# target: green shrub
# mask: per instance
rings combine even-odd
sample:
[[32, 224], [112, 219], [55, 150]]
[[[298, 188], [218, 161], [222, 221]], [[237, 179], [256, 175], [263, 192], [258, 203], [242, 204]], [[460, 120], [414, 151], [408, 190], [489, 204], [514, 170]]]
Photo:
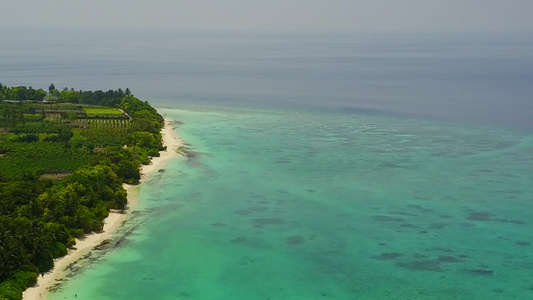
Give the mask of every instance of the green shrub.
[[68, 251], [66, 246], [62, 243], [58, 242], [56, 242], [51, 250], [51, 253], [54, 259], [55, 258], [61, 257], [66, 255]]
[[22, 293], [23, 289], [19, 287], [17, 283], [13, 280], [9, 280], [2, 282], [0, 285], [0, 300], [21, 300], [22, 298]]
[[13, 277], [12, 275], [12, 280], [15, 281], [18, 286], [22, 289], [26, 289], [26, 288], [34, 286], [37, 282], [38, 273], [19, 271], [21, 272], [17, 272]]
[[72, 236], [76, 237], [80, 237], [84, 235], [84, 231], [81, 229], [71, 229], [69, 230]]
[[39, 137], [35, 134], [25, 134], [17, 136], [17, 137], [15, 141], [18, 142], [23, 142], [28, 143], [35, 142], [39, 140]]
[[31, 114], [25, 114], [24, 116], [24, 120], [27, 122], [39, 122], [43, 120], [43, 118], [41, 114], [37, 115]]
[[71, 248], [75, 246], [76, 245], [76, 241], [74, 237], [70, 237], [68, 240], [67, 244], [66, 245], [67, 248]]
[[53, 268], [54, 264], [53, 258], [51, 253], [47, 249], [35, 255], [31, 261], [31, 262], [37, 266], [40, 272], [45, 272]]
[[46, 135], [42, 140], [44, 141], [51, 142], [55, 142], [59, 141], [59, 134], [48, 134], [50, 135]]

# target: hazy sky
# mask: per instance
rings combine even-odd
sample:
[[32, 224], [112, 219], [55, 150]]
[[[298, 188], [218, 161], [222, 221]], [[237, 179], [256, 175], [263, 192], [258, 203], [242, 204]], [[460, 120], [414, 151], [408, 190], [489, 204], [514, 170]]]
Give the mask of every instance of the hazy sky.
[[235, 29], [248, 30], [263, 29], [286, 30], [336, 30], [361, 31], [373, 30], [428, 31], [533, 31], [533, 0], [323, 0], [144, 0], [0, 0], [0, 27], [45, 27], [98, 28], [167, 28], [190, 29]]

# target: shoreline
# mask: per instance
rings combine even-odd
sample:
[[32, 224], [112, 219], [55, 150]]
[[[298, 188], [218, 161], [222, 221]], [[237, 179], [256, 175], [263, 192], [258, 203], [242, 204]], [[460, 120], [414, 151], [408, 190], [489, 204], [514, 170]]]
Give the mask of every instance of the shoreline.
[[165, 117], [165, 124], [161, 132], [162, 135], [163, 145], [167, 147], [167, 151], [161, 151], [159, 157], [152, 157], [150, 165], [141, 165], [141, 177], [139, 185], [123, 185], [127, 193], [128, 202], [126, 206], [125, 213], [110, 212], [108, 217], [104, 221], [104, 227], [102, 232], [89, 234], [80, 239], [76, 239], [76, 244], [75, 249], [70, 249], [66, 255], [54, 261], [54, 268], [38, 278], [35, 286], [27, 289], [23, 292], [22, 300], [40, 300], [45, 299], [48, 293], [48, 289], [61, 282], [66, 268], [73, 263], [79, 260], [102, 242], [112, 237], [116, 230], [123, 225], [138, 203], [138, 192], [139, 186], [143, 183], [147, 176], [157, 171], [162, 168], [171, 160], [180, 155], [174, 150], [183, 145], [181, 138], [171, 126], [172, 119]]

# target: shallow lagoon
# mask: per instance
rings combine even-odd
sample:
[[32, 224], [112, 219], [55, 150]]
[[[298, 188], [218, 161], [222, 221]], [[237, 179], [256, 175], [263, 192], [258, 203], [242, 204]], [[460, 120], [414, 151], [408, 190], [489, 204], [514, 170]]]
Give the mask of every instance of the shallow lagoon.
[[163, 172], [152, 175], [141, 187], [139, 208], [108, 247], [80, 263], [77, 274], [50, 298], [111, 299], [525, 299], [533, 297], [533, 259], [531, 249], [533, 177], [533, 136], [528, 132], [493, 127], [359, 114], [226, 108], [190, 105], [185, 110], [161, 109], [172, 119], [185, 123], [176, 128], [194, 155], [172, 161]]

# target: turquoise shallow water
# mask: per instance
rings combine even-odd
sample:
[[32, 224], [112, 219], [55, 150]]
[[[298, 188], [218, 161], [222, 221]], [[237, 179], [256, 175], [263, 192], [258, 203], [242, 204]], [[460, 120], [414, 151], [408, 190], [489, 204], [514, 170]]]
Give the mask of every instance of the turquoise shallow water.
[[529, 299], [533, 298], [532, 210], [533, 180], [533, 134], [526, 132], [499, 128], [367, 115], [236, 109], [194, 106], [184, 110], [162, 109], [169, 117], [184, 122], [177, 130], [195, 155], [170, 162], [163, 173], [154, 174], [141, 187], [139, 208], [110, 244], [78, 264], [70, 280], [49, 297], [56, 299], [109, 299]]

